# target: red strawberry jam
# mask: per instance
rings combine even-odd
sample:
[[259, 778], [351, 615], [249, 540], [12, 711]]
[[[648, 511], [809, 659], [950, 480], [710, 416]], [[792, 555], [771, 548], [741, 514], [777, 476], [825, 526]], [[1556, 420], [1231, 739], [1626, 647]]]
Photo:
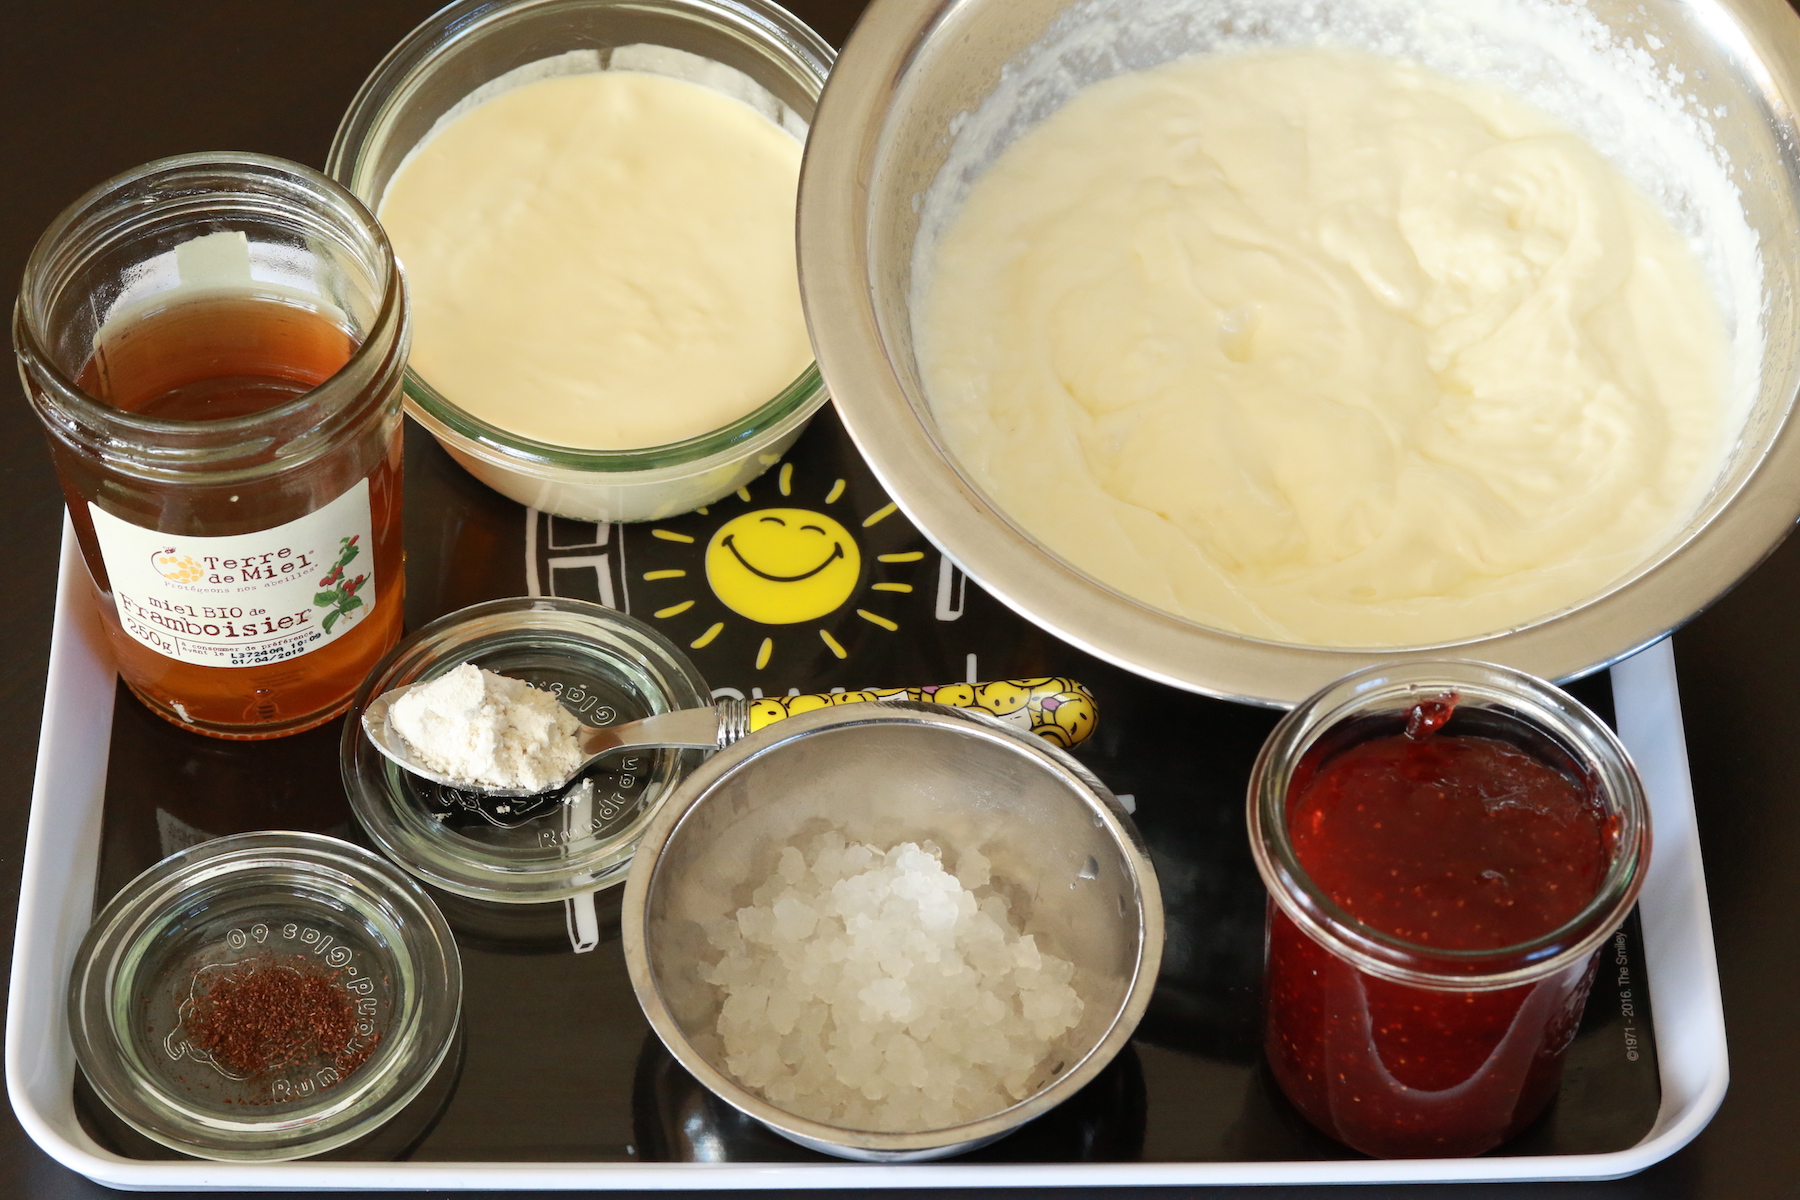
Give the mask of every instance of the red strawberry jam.
[[[1436, 732], [1450, 719], [1453, 697], [1415, 708], [1406, 733], [1362, 741], [1296, 773], [1288, 802], [1288, 833], [1297, 860], [1316, 887], [1359, 923], [1418, 947], [1421, 970], [1441, 974], [1439, 952], [1497, 950], [1536, 940], [1571, 922], [1599, 892], [1612, 856], [1608, 816], [1586, 787], [1506, 741]], [[1275, 1078], [1308, 1118], [1345, 1143], [1379, 1157], [1465, 1155], [1488, 1150], [1529, 1124], [1552, 1095], [1586, 995], [1592, 957], [1534, 983], [1495, 990], [1441, 990], [1371, 976], [1321, 947], [1272, 905], [1267, 974], [1267, 1051]]]

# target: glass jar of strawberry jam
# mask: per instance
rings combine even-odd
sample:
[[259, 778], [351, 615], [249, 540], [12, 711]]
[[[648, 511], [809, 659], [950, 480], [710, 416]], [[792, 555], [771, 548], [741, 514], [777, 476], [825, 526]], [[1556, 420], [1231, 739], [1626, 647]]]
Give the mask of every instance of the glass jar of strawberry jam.
[[52, 223], [29, 257], [15, 312], [14, 343], [27, 395], [42, 423], [121, 678], [154, 712], [190, 730], [232, 739], [279, 736], [315, 726], [340, 713], [369, 669], [397, 640], [402, 626], [401, 383], [410, 341], [404, 280], [384, 232], [357, 198], [314, 170], [258, 154], [204, 154], [163, 159], [119, 175], [78, 200]]
[[1650, 847], [1649, 815], [1638, 775], [1612, 730], [1570, 696], [1545, 682], [1507, 668], [1471, 662], [1413, 661], [1361, 671], [1331, 685], [1293, 710], [1271, 734], [1252, 773], [1248, 807], [1252, 851], [1270, 895], [1265, 974], [1265, 1049], [1272, 1074], [1291, 1101], [1319, 1128], [1353, 1148], [1378, 1157], [1464, 1156], [1488, 1151], [1526, 1127], [1552, 1098], [1593, 977], [1597, 949], [1625, 918], [1640, 889]]

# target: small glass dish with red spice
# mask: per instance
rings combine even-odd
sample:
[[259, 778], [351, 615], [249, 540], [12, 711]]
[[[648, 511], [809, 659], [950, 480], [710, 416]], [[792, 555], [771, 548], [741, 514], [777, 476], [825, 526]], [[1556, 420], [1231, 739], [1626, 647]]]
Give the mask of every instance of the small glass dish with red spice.
[[1641, 887], [1650, 851], [1649, 813], [1640, 779], [1623, 746], [1603, 721], [1568, 694], [1523, 672], [1476, 662], [1415, 660], [1359, 671], [1325, 688], [1290, 712], [1269, 736], [1252, 773], [1247, 807], [1252, 851], [1270, 896], [1264, 983], [1264, 1049], [1275, 1082], [1312, 1124], [1355, 1149], [1379, 1157], [1454, 1157], [1484, 1153], [1524, 1130], [1552, 1100], [1592, 982], [1599, 947], [1627, 917]]
[[316, 1155], [364, 1137], [405, 1107], [444, 1065], [460, 1022], [461, 962], [449, 927], [422, 888], [378, 856], [341, 840], [305, 833], [267, 832], [214, 839], [169, 857], [128, 884], [98, 913], [76, 956], [68, 998], [68, 1018], [77, 1060], [93, 1089], [123, 1121], [160, 1144], [194, 1156], [227, 1161], [283, 1161]]

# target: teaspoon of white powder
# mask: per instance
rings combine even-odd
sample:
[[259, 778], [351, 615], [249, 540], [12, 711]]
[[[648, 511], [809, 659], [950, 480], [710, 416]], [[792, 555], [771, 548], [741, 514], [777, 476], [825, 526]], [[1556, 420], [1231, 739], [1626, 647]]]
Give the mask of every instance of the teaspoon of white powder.
[[700, 971], [723, 995], [717, 1026], [727, 1068], [740, 1082], [789, 1112], [843, 1128], [899, 1133], [941, 1129], [984, 1118], [1027, 1098], [1041, 1086], [1049, 1057], [1083, 1012], [1071, 963], [1039, 949], [1035, 936], [1018, 932], [1005, 899], [990, 890], [990, 864], [977, 850], [961, 853], [954, 874], [944, 868], [936, 845], [905, 843], [886, 850], [851, 842], [833, 830], [811, 841], [806, 850], [785, 846], [775, 874], [754, 891], [751, 905], [708, 924], [707, 938], [725, 957]]
[[452, 783], [491, 788], [545, 790], [565, 780], [584, 760], [577, 737], [582, 726], [553, 693], [466, 663], [408, 692], [393, 703], [387, 719], [421, 764]]

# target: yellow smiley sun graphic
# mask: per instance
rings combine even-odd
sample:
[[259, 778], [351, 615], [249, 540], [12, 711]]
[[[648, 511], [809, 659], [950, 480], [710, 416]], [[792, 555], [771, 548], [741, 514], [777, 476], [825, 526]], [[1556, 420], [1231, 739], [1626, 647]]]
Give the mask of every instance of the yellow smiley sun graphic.
[[[732, 630], [720, 648], [748, 637], [747, 651], [756, 671], [765, 670], [777, 657], [778, 643], [794, 646], [784, 630], [814, 623], [807, 638], [815, 654], [821, 645], [837, 660], [847, 659], [862, 629], [894, 633], [901, 627], [864, 593], [912, 593], [915, 585], [891, 577], [897, 572], [908, 577], [925, 556], [922, 551], [895, 545], [897, 539], [916, 545], [917, 537], [902, 520], [881, 526], [897, 510], [890, 501], [863, 513], [847, 498], [844, 478], [819, 481], [811, 499], [796, 497], [795, 463], [785, 462], [773, 475], [778, 497], [760, 500], [746, 487], [727, 500], [686, 517], [649, 528], [649, 545], [657, 546], [655, 570], [639, 568], [628, 583], [633, 589], [651, 584], [657, 597], [649, 614], [690, 649], [706, 649]], [[695, 589], [696, 576], [704, 576], [705, 586]]]
[[764, 625], [785, 625], [818, 619], [838, 609], [853, 593], [861, 575], [861, 552], [851, 534], [833, 517], [802, 508], [767, 508], [744, 513], [723, 524], [711, 538], [704, 555], [707, 580], [715, 595], [732, 611]]

